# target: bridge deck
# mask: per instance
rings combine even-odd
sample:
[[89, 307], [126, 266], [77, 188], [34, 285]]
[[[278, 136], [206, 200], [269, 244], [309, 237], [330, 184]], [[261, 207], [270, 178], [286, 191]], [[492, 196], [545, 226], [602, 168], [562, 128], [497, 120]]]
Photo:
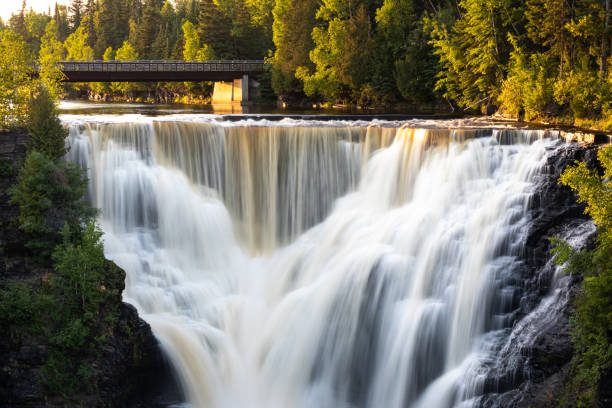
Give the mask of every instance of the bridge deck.
[[62, 71], [66, 77], [66, 82], [121, 82], [178, 81], [228, 81], [239, 78], [244, 75], [255, 76], [265, 71], [264, 60], [204, 61], [142, 60], [119, 60], [111, 61], [93, 60], [91, 61], [62, 61]]

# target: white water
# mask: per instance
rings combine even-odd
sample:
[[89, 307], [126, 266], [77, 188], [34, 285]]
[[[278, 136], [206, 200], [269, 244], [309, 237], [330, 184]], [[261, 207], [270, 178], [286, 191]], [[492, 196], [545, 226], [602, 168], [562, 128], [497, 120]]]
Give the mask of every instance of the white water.
[[71, 159], [90, 169], [92, 203], [101, 209], [106, 253], [127, 272], [125, 296], [151, 325], [178, 372], [190, 403], [195, 407], [328, 408], [345, 407], [442, 407], [472, 404], [479, 393], [479, 363], [490, 357], [490, 335], [511, 322], [512, 277], [529, 219], [526, 211], [534, 180], [546, 158], [546, 147], [553, 143], [538, 131], [460, 131], [333, 125], [257, 126], [141, 120], [134, 122], [71, 125]]

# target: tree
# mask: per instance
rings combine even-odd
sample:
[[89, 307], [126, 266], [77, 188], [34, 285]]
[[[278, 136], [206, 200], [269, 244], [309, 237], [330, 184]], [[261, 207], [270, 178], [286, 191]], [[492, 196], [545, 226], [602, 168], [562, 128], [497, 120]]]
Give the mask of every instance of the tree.
[[515, 33], [518, 22], [522, 17], [519, 1], [515, 5], [513, 0], [491, 0], [487, 1], [471, 0], [460, 0], [461, 17], [450, 27], [447, 22], [436, 20], [429, 20], [432, 30], [434, 53], [439, 57], [442, 68], [435, 88], [442, 91], [444, 96], [454, 100], [464, 108], [475, 108], [483, 104], [494, 102], [500, 91], [500, 85], [504, 77], [504, 67], [508, 60], [512, 47], [508, 41], [508, 33]]
[[338, 1], [325, 3], [317, 12], [317, 16], [328, 21], [327, 27], [314, 27], [312, 35], [316, 47], [310, 54], [310, 59], [315, 65], [315, 72], [311, 74], [307, 67], [300, 67], [295, 75], [304, 82], [304, 91], [309, 96], [320, 94], [329, 100], [340, 99], [347, 101], [358, 99], [362, 87], [370, 78], [370, 59], [373, 49], [372, 32], [367, 2]]
[[[137, 60], [139, 57], [138, 53], [132, 45], [126, 40], [121, 47], [117, 50], [115, 56], [115, 60]], [[111, 90], [117, 92], [121, 92], [125, 93], [141, 88], [142, 86], [137, 84], [125, 82], [111, 83]]]
[[29, 76], [31, 72], [31, 58], [26, 45], [21, 36], [10, 30], [5, 30], [0, 32], [0, 127], [5, 129], [23, 125], [25, 122], [27, 110], [27, 103], [31, 89], [32, 84]]
[[58, 161], [64, 156], [67, 151], [65, 139], [68, 135], [68, 131], [61, 123], [59, 119], [56, 103], [48, 89], [44, 85], [40, 85], [34, 97], [30, 100], [28, 108], [28, 120], [27, 127], [29, 132], [28, 149], [37, 151], [53, 161]]
[[82, 19], [81, 24], [84, 28], [85, 34], [87, 35], [88, 43], [87, 45], [94, 48], [96, 43], [96, 35], [95, 18], [97, 11], [97, 3], [93, 0], [87, 0], [84, 11]]
[[80, 27], [75, 31], [68, 37], [64, 43], [64, 47], [66, 50], [66, 60], [90, 60], [94, 58], [94, 52], [92, 48], [88, 45], [88, 38], [84, 27]]
[[54, 100], [61, 94], [61, 82], [64, 78], [60, 64], [63, 58], [63, 46], [58, 37], [55, 20], [51, 20], [45, 30], [45, 34], [42, 39], [41, 48], [39, 58], [40, 67], [39, 72], [41, 82], [50, 93]]
[[167, 0], [161, 10], [161, 32], [158, 39], [160, 52], [163, 59], [171, 59], [175, 51], [180, 33], [179, 19], [177, 17], [174, 7], [171, 2]]
[[159, 48], [159, 44], [155, 41], [160, 37], [161, 19], [161, 15], [160, 11], [162, 6], [160, 0], [147, 0], [145, 4], [142, 16], [137, 28], [137, 35], [135, 45], [136, 50], [141, 57], [151, 59], [159, 59], [161, 56], [161, 51]]
[[223, 59], [233, 59], [235, 56], [235, 51], [232, 46], [231, 35], [232, 21], [213, 0], [201, 0], [200, 5], [198, 21], [198, 33], [201, 40], [210, 47], [216, 56]]
[[48, 259], [56, 245], [61, 242], [60, 230], [66, 222], [70, 225], [73, 234], [78, 234], [85, 218], [91, 219], [94, 213], [82, 199], [86, 190], [87, 180], [82, 170], [62, 162], [55, 162], [40, 152], [33, 150], [28, 152], [23, 167], [20, 171], [17, 184], [11, 189], [11, 201], [19, 206], [20, 211], [19, 220], [19, 227], [28, 237], [27, 247], [32, 251], [32, 255], [40, 260]]
[[[110, 84], [106, 82], [95, 82], [90, 84], [91, 91], [97, 92], [101, 94], [110, 91]], [[115, 53], [112, 47], [107, 47], [103, 55], [103, 60], [110, 61], [115, 59]]]
[[571, 35], [569, 34], [567, 25], [572, 17], [572, 11], [569, 3], [565, 0], [528, 0], [526, 6], [525, 15], [527, 19], [526, 27], [530, 40], [541, 50], [551, 54], [552, 57], [558, 58], [559, 64], [559, 75], [561, 80], [563, 80], [566, 57], [566, 49], [571, 48]]
[[272, 87], [277, 94], [284, 94], [303, 91], [303, 86], [295, 76], [297, 68], [301, 66], [310, 71], [314, 66], [309, 58], [309, 53], [314, 47], [311, 34], [316, 22], [316, 13], [319, 3], [314, 0], [297, 1], [293, 0], [277, 0], [273, 10], [274, 21], [273, 26], [273, 39], [276, 49], [272, 62]]
[[70, 28], [67, 8], [63, 5], [58, 5], [56, 2], [55, 9], [53, 19], [55, 20], [58, 36], [59, 41], [62, 42], [66, 39], [70, 32]]
[[70, 32], [72, 33], [76, 31], [80, 26], [82, 18], [83, 4], [83, 0], [72, 0], [69, 10], [71, 14], [70, 19]]
[[208, 45], [204, 44], [203, 47], [200, 47], [200, 40], [195, 27], [190, 21], [185, 21], [182, 27], [184, 39], [185, 39], [183, 54], [184, 59], [188, 61], [191, 60], [209, 60], [216, 59], [211, 49]]
[[127, 0], [101, 0], [98, 4], [98, 9], [95, 15], [96, 35], [96, 44], [94, 48], [96, 55], [101, 55], [106, 48], [110, 46], [114, 49], [121, 47], [122, 43], [128, 38], [129, 32], [129, 22], [131, 14]]
[[15, 23], [13, 28], [16, 33], [21, 36], [24, 41], [27, 37], [27, 30], [25, 21], [26, 11], [26, 0], [23, 0], [21, 9], [15, 19]]

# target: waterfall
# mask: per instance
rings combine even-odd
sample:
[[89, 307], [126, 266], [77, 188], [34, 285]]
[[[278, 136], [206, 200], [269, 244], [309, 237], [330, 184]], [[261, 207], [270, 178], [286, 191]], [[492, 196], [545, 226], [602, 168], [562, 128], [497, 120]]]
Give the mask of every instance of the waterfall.
[[129, 118], [104, 122], [72, 121], [69, 159], [88, 169], [91, 180], [87, 198], [100, 209], [106, 255], [127, 271], [125, 298], [149, 322], [176, 370], [192, 407], [338, 408], [450, 407], [476, 405], [482, 390], [482, 366], [493, 353], [492, 345], [515, 320], [519, 285], [516, 277], [529, 220], [529, 204], [537, 175], [546, 162], [547, 149], [555, 143], [545, 131], [506, 129], [467, 129], [419, 128], [418, 124], [363, 124], [298, 122], [279, 124], [248, 122], [232, 124], [204, 121], [150, 119], [133, 121]]

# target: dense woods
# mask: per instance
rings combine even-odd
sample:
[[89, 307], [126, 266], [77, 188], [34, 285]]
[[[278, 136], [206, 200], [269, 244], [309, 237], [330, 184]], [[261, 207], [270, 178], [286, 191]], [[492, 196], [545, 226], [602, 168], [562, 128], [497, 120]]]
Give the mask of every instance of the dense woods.
[[[612, 40], [610, 0], [356, 0], [173, 0], [73, 0], [69, 6], [57, 5], [42, 14], [28, 10], [27, 3], [3, 25], [19, 35], [26, 42], [31, 58], [60, 54], [66, 59], [268, 59], [271, 74], [262, 77], [263, 86], [271, 87], [276, 95], [334, 103], [358, 104], [364, 106], [408, 103], [414, 106], [435, 106], [455, 110], [492, 112], [498, 109], [510, 116], [524, 116], [527, 120], [545, 118], [589, 120], [605, 118], [600, 125], [610, 128], [612, 113], [612, 81], [611, 60]], [[212, 88], [203, 84], [95, 84], [90, 87], [95, 91], [120, 93], [148, 89], [169, 89], [206, 96]]]

